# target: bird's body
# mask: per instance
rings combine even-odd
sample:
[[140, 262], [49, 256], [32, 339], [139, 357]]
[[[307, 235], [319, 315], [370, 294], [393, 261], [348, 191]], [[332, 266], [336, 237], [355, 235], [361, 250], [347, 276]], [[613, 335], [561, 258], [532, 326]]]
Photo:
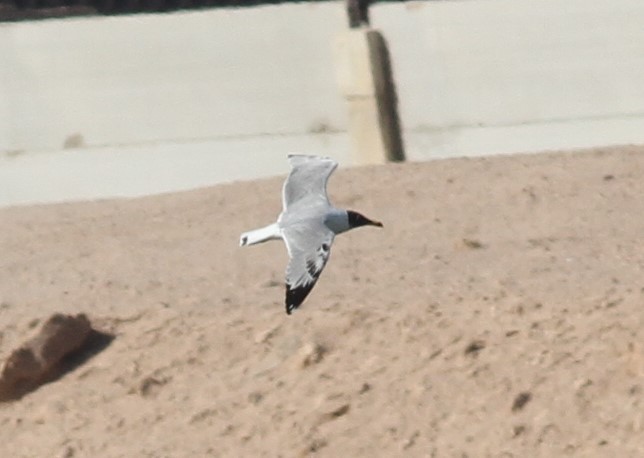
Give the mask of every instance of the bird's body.
[[288, 155], [292, 169], [284, 184], [282, 192], [283, 210], [279, 216], [276, 223], [241, 234], [240, 247], [277, 239], [284, 239], [290, 258], [286, 273], [286, 310], [289, 314], [302, 303], [314, 286], [329, 258], [331, 246], [336, 235], [356, 227], [367, 225], [382, 227], [381, 223], [372, 221], [356, 212], [336, 208], [329, 202], [326, 191], [328, 178], [338, 165], [333, 159], [315, 156]]

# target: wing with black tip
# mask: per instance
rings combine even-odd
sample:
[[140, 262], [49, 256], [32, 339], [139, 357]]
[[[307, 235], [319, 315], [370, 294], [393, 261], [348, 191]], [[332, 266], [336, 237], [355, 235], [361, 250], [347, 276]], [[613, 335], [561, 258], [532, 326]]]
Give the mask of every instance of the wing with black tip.
[[289, 253], [290, 258], [286, 273], [286, 295], [285, 302], [287, 314], [291, 314], [293, 310], [299, 307], [314, 287], [330, 256], [330, 250], [334, 237], [334, 232], [322, 227], [316, 231], [306, 230], [299, 230], [295, 227], [285, 230], [284, 237]]

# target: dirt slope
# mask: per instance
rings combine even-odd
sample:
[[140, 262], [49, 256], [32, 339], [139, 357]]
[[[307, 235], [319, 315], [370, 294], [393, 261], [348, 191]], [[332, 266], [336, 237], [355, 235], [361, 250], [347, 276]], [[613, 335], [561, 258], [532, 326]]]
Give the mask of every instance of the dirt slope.
[[336, 205], [355, 209], [386, 224], [384, 230], [362, 228], [337, 238], [327, 268], [304, 306], [289, 318], [283, 309], [285, 248], [278, 242], [239, 249], [238, 233], [270, 222], [280, 210], [280, 178], [140, 199], [0, 209], [0, 357], [4, 357], [53, 312], [86, 313], [97, 327], [116, 336], [107, 347], [73, 371], [16, 401], [0, 405], [0, 457], [299, 457], [488, 457], [642, 457], [644, 448], [644, 147], [624, 147], [590, 152], [451, 160], [338, 170], [329, 184]]

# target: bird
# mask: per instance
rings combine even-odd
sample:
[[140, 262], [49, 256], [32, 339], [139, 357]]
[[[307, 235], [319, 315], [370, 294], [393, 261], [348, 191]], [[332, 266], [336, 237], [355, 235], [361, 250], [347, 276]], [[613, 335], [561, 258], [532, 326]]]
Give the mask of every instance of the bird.
[[283, 240], [288, 251], [289, 259], [286, 271], [285, 285], [286, 289], [285, 300], [286, 313], [289, 315], [301, 305], [312, 290], [329, 259], [331, 249], [335, 236], [355, 228], [365, 226], [384, 227], [381, 222], [372, 220], [355, 211], [337, 208], [331, 204], [327, 195], [327, 181], [338, 165], [336, 161], [327, 157], [298, 154], [288, 154], [291, 170], [282, 187], [282, 210], [276, 222], [261, 228], [242, 233], [240, 237], [240, 247], [249, 246], [272, 240]]

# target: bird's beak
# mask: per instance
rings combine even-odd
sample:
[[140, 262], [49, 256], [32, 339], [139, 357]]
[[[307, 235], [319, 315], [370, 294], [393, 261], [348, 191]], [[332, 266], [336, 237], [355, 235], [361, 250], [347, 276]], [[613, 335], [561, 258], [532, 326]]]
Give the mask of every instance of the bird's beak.
[[382, 228], [383, 226], [383, 224], [381, 222], [377, 221], [373, 221], [372, 220], [371, 225]]

